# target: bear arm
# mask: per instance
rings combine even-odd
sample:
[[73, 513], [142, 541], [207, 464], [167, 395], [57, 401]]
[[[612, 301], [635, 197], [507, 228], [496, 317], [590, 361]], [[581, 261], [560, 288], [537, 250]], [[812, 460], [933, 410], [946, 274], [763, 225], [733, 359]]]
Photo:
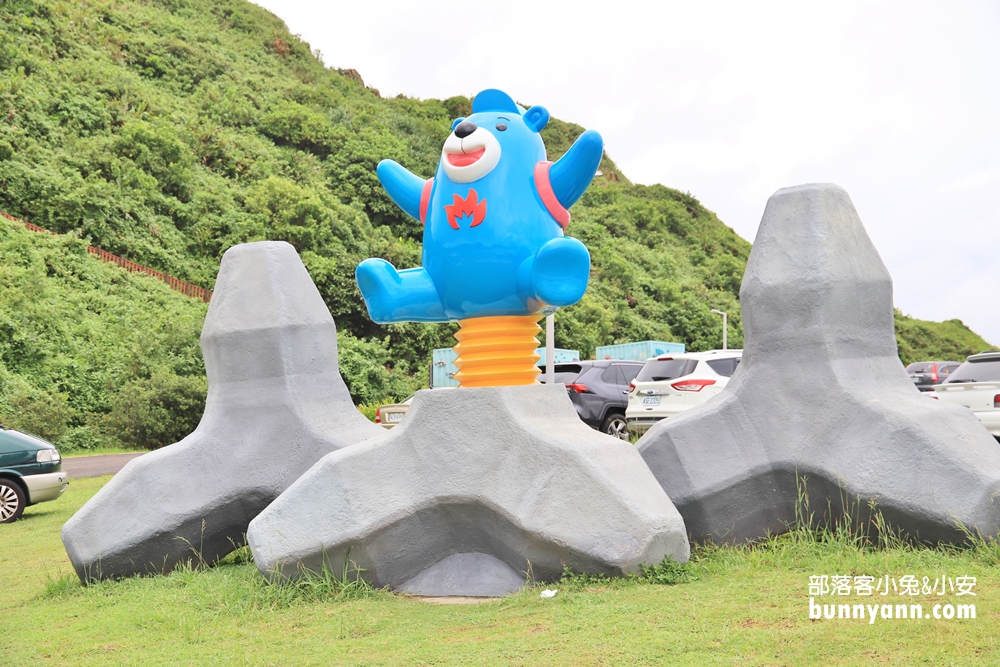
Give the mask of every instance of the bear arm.
[[568, 209], [582, 196], [593, 179], [603, 155], [603, 139], [599, 133], [590, 129], [583, 133], [563, 156], [553, 164], [548, 174], [553, 193], [563, 207]]
[[417, 220], [421, 220], [421, 201], [426, 181], [412, 173], [394, 161], [390, 160], [382, 160], [377, 167], [377, 175], [382, 185], [393, 202], [408, 215]]

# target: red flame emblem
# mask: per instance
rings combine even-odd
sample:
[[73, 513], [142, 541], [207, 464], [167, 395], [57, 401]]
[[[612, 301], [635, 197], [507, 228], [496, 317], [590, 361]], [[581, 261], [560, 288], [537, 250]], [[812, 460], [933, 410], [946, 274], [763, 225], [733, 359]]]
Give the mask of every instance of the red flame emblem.
[[457, 194], [453, 195], [453, 204], [444, 206], [448, 222], [451, 227], [455, 229], [459, 229], [458, 219], [467, 216], [471, 216], [473, 221], [470, 227], [475, 227], [483, 222], [487, 213], [487, 199], [479, 201], [477, 192], [471, 188], [468, 194], [464, 199]]

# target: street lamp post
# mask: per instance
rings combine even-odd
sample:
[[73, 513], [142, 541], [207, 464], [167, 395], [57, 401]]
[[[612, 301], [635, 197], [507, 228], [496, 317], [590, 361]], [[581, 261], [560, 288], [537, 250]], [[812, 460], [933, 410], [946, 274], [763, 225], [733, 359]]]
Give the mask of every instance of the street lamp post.
[[554, 380], [554, 313], [546, 316], [546, 370], [546, 383], [549, 385], [553, 384]]
[[723, 338], [722, 349], [727, 351], [727, 333], [728, 329], [727, 322], [727, 312], [722, 311], [714, 309], [711, 310], [712, 313], [721, 315], [723, 319]]

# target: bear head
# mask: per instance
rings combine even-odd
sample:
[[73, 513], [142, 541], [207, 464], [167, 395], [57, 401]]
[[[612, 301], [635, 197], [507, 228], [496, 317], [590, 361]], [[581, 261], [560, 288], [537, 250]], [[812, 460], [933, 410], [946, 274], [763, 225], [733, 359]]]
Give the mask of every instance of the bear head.
[[472, 103], [472, 113], [469, 117], [456, 119], [452, 125], [452, 131], [443, 146], [437, 177], [464, 184], [480, 180], [495, 170], [503, 157], [506, 170], [530, 174], [535, 164], [546, 159], [545, 148], [539, 133], [549, 121], [549, 113], [544, 107], [534, 106], [527, 110], [517, 105], [509, 95], [496, 89], [487, 89], [476, 95]]

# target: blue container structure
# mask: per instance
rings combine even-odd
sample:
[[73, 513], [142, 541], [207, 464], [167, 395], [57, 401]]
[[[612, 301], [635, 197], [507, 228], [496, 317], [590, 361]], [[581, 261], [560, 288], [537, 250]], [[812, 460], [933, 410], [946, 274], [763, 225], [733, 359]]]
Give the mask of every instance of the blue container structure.
[[[457, 356], [453, 348], [442, 348], [433, 350], [430, 384], [431, 388], [458, 387], [459, 383], [453, 378], [458, 369], [453, 363]], [[580, 360], [579, 351], [557, 348], [554, 350], [555, 364]], [[540, 356], [540, 360], [536, 364], [540, 366], [545, 364], [545, 347], [536, 348], [536, 353]]]
[[642, 361], [665, 354], [674, 353], [685, 353], [685, 347], [684, 343], [656, 341], [640, 341], [642, 342], [626, 343], [616, 345], [600, 346], [596, 348], [595, 358], [599, 360], [623, 360]]
[[[554, 348], [554, 360], [556, 364], [571, 362], [580, 360], [579, 350], [573, 350]], [[536, 348], [536, 353], [541, 357], [537, 363], [538, 366], [544, 366], [546, 363], [546, 350], [544, 347]]]

